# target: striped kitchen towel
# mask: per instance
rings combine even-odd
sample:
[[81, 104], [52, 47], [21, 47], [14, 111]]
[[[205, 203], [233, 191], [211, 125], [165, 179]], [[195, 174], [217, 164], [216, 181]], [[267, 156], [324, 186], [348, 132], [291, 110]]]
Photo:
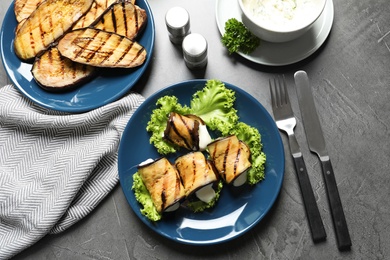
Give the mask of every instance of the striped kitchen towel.
[[117, 101], [88, 112], [77, 114], [70, 114], [46, 109], [39, 106], [23, 96], [11, 84], [0, 88], [0, 259], [7, 259], [30, 246], [46, 235], [52, 233], [58, 233], [66, 229], [90, 213], [118, 182], [117, 161], [117, 154], [122, 132], [133, 113], [145, 99], [140, 94], [130, 93]]

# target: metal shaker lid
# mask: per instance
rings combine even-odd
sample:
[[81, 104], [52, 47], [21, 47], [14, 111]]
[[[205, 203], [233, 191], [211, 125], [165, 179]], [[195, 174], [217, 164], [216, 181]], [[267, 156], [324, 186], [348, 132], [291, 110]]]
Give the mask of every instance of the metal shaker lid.
[[196, 33], [191, 33], [184, 38], [182, 45], [183, 52], [184, 58], [190, 62], [198, 62], [202, 61], [207, 58], [207, 42], [205, 38], [200, 34]]
[[181, 7], [173, 7], [167, 11], [165, 18], [167, 29], [172, 35], [177, 36], [182, 36], [186, 35], [190, 28], [190, 18], [189, 14], [186, 9], [185, 9]]

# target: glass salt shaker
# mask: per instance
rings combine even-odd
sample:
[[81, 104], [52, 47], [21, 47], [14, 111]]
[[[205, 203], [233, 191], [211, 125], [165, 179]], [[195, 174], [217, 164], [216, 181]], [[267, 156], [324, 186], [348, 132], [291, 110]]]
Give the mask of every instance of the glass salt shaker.
[[190, 19], [189, 14], [186, 9], [185, 9], [181, 7], [173, 7], [167, 11], [165, 18], [167, 29], [169, 33], [169, 37], [172, 43], [177, 44], [181, 44], [185, 36], [189, 34], [190, 32]]

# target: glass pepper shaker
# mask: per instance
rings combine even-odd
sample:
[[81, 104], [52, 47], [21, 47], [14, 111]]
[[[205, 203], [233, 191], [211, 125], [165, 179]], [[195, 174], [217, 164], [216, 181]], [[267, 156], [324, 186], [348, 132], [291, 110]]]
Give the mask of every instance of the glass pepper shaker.
[[184, 60], [186, 64], [189, 69], [200, 69], [204, 68], [207, 64], [207, 42], [205, 38], [200, 34], [196, 33], [191, 33], [185, 37], [182, 43], [182, 47]]

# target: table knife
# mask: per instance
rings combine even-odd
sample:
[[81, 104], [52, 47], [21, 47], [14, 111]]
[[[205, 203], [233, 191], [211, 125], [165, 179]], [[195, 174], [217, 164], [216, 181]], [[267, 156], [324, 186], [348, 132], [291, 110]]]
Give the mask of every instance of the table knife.
[[305, 71], [297, 71], [294, 76], [297, 94], [303, 123], [309, 148], [313, 153], [317, 154], [320, 160], [322, 169], [323, 176], [330, 208], [333, 224], [335, 231], [337, 244], [339, 251], [349, 250], [352, 245], [348, 228], [340, 197], [332, 165], [326, 147], [325, 141], [318, 116], [310, 86], [309, 79]]

